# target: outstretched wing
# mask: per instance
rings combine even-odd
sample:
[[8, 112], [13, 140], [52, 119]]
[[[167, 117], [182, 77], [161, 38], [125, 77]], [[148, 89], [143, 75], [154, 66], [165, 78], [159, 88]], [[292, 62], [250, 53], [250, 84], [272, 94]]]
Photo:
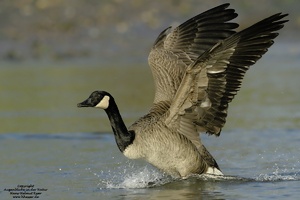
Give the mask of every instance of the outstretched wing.
[[173, 30], [170, 27], [164, 30], [157, 38], [150, 53], [148, 60], [153, 74], [155, 86], [156, 89], [154, 103], [161, 101], [171, 101], [174, 97], [177, 90], [180, 84], [186, 69], [188, 65], [195, 61], [202, 53], [209, 49], [218, 42], [226, 38], [235, 33], [234, 29], [238, 27], [238, 24], [228, 22], [236, 17], [237, 15], [233, 9], [226, 9], [230, 4], [224, 4], [209, 10], [190, 19]]
[[265, 19], [242, 31], [234, 34], [226, 39], [220, 42], [197, 58], [195, 62], [191, 63], [188, 67], [172, 103], [169, 111], [169, 115], [166, 120], [167, 125], [174, 126], [174, 123], [181, 124], [178, 131], [190, 138], [197, 138], [199, 134], [194, 131], [190, 133], [184, 129], [191, 126], [191, 124], [196, 124], [199, 130], [219, 136], [221, 130], [225, 123], [227, 114], [228, 104], [234, 97], [239, 89], [245, 73], [267, 50], [273, 43], [273, 39], [279, 35], [276, 31], [282, 28], [287, 20], [282, 20], [286, 15], [279, 13]]

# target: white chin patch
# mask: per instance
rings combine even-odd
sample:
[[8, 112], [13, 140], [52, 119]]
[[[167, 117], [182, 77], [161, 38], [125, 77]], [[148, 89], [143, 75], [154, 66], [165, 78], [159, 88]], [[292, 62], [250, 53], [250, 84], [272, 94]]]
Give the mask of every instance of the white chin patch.
[[109, 101], [110, 97], [106, 95], [107, 96], [104, 96], [102, 100], [95, 106], [96, 108], [107, 109], [109, 105]]

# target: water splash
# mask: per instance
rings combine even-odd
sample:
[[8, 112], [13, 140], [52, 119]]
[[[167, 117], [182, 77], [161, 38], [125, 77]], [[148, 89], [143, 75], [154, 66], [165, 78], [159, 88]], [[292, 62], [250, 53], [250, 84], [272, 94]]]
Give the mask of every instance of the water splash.
[[270, 181], [274, 182], [275, 181], [295, 181], [300, 180], [299, 175], [295, 174], [277, 174], [273, 173], [271, 174], [261, 174], [256, 178], [254, 179], [257, 181], [261, 181], [265, 182]]
[[119, 183], [107, 183], [107, 188], [145, 188], [157, 186], [162, 185], [170, 181], [166, 175], [162, 173], [152, 169], [149, 169], [147, 165], [146, 167], [143, 168], [131, 174], [127, 174], [122, 178], [123, 180]]
[[257, 175], [259, 176], [254, 179], [257, 181], [296, 181], [300, 180], [299, 161], [295, 162], [296, 159], [294, 155], [280, 154], [275, 157], [276, 161], [271, 168], [267, 168], [268, 170], [272, 170], [273, 172], [269, 174], [263, 174]]
[[[142, 163], [128, 161], [126, 162], [118, 162], [102, 171], [95, 173], [95, 170], [90, 170], [93, 171], [93, 175], [96, 176], [99, 181], [97, 186], [101, 189], [119, 189], [142, 188], [148, 188], [152, 187], [161, 186], [176, 181], [177, 179], [171, 177], [148, 164], [146, 167], [144, 162]], [[300, 181], [300, 171], [296, 169], [298, 169], [298, 164], [292, 165], [292, 166], [286, 162], [282, 162], [276, 163], [274, 162], [271, 168], [265, 168], [261, 174], [248, 177], [226, 175], [222, 176], [210, 175], [195, 175], [190, 177], [185, 181], [191, 181], [196, 179], [211, 182], [219, 181], [242, 182], [264, 182], [287, 181]]]
[[277, 166], [275, 170], [275, 171], [270, 174], [263, 174], [257, 175], [259, 176], [254, 179], [257, 181], [296, 181], [300, 180], [300, 173], [298, 172], [294, 172], [290, 170], [285, 169], [281, 169]]
[[107, 170], [109, 171], [103, 171], [99, 174], [94, 174], [100, 178], [100, 183], [97, 185], [101, 188], [111, 189], [138, 188], [146, 188], [158, 186], [163, 185], [173, 180], [171, 177], [161, 172], [152, 166], [148, 165], [142, 167], [138, 167], [131, 163], [126, 163], [128, 164], [117, 167], [117, 169]]
[[255, 179], [249, 178], [236, 176], [228, 175], [222, 175], [204, 174], [199, 174], [201, 175], [196, 174], [191, 176], [190, 175], [189, 179], [196, 179], [206, 181], [210, 181], [214, 182], [218, 181], [222, 182], [223, 181], [228, 181], [247, 182], [252, 181]]
[[[128, 165], [121, 170], [117, 172], [113, 170], [104, 172], [101, 172], [101, 174], [94, 174], [100, 178], [100, 182], [98, 186], [103, 189], [122, 189], [143, 188], [147, 188], [165, 185], [166, 184], [178, 180], [167, 175], [150, 166], [147, 166], [140, 168], [133, 165]], [[260, 174], [253, 178], [248, 177], [232, 176], [228, 175], [220, 176], [206, 174], [198, 175], [194, 175], [188, 178], [186, 181], [192, 180], [194, 179], [212, 182], [218, 181], [243, 182], [265, 182], [288, 181], [300, 181], [300, 172], [283, 172], [286, 170], [280, 170], [279, 168], [270, 174]]]

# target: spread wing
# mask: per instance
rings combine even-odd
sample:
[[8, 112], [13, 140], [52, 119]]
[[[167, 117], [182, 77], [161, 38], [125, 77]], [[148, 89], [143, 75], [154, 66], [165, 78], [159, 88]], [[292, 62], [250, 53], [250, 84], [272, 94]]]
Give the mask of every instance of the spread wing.
[[284, 23], [289, 20], [282, 20], [286, 15], [279, 13], [265, 19], [242, 31], [234, 34], [220, 42], [210, 49], [206, 51], [201, 55], [192, 63], [188, 66], [169, 110], [169, 114], [166, 120], [168, 127], [180, 123], [179, 132], [185, 135], [193, 141], [197, 145], [197, 141], [198, 134], [195, 127], [199, 130], [212, 134], [219, 135], [226, 120], [228, 105], [233, 99], [240, 87], [245, 73], [267, 50], [273, 43], [273, 39], [279, 35], [276, 31], [282, 28]]
[[228, 37], [236, 32], [232, 30], [239, 26], [235, 23], [229, 23], [228, 21], [234, 19], [237, 15], [233, 9], [226, 9], [230, 4], [224, 4], [209, 10], [190, 19], [173, 30], [169, 27], [160, 34], [156, 40], [151, 51], [148, 59], [153, 75], [155, 86], [155, 96], [154, 103], [157, 103], [161, 101], [172, 101], [184, 75], [186, 68], [199, 57], [202, 53], [211, 48], [218, 42]]

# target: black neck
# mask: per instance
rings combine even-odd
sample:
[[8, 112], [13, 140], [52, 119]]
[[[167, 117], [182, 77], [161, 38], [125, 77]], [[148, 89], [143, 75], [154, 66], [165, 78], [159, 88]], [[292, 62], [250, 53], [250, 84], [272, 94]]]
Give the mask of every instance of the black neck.
[[128, 131], [121, 116], [117, 106], [113, 98], [110, 98], [109, 107], [106, 109], [105, 110], [107, 114], [111, 124], [111, 126], [115, 136], [116, 142], [121, 152], [123, 152], [126, 148], [128, 145], [132, 144], [133, 141], [135, 137], [135, 135], [134, 131]]

